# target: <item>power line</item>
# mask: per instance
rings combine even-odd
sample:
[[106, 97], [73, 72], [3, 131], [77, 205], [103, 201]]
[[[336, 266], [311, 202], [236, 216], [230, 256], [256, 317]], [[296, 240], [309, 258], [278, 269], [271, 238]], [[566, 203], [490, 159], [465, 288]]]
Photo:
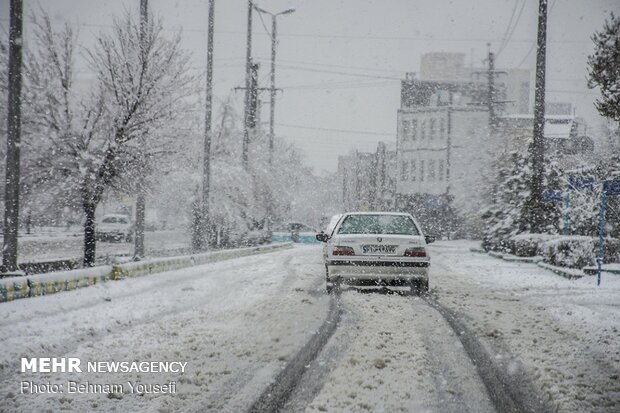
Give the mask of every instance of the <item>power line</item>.
[[510, 30], [518, 5], [518, 4], [520, 0], [515, 0], [511, 14], [510, 18], [509, 19], [508, 24], [504, 33], [502, 37], [502, 40], [499, 47], [499, 50], [502, 50], [503, 47], [506, 42], [506, 39]]
[[369, 88], [380, 87], [385, 87], [390, 85], [394, 85], [395, 80], [385, 80], [381, 81], [375, 81], [367, 83], [358, 82], [352, 83], [345, 82], [323, 83], [309, 84], [305, 85], [291, 86], [285, 86], [281, 89], [292, 90], [328, 90], [351, 89]]
[[[530, 48], [527, 53], [521, 61], [517, 66], [517, 68], [519, 68], [523, 65], [534, 49], [536, 45], [536, 40], [533, 40]], [[554, 0], [549, 9], [549, 14], [550, 14], [554, 7], [556, 2], [556, 0]], [[546, 44], [553, 43], [558, 43], [558, 41], [552, 42], [554, 41], [547, 41]]]
[[[317, 66], [330, 67], [350, 69], [370, 71], [388, 72], [401, 73], [409, 72], [410, 70], [387, 69], [383, 68], [373, 67], [363, 67], [346, 65], [342, 65], [323, 63], [311, 62], [291, 60], [284, 59], [280, 59], [281, 62], [302, 65]], [[254, 59], [263, 60], [268, 60], [268, 58], [261, 57], [257, 57]]]
[[403, 79], [399, 77], [387, 76], [373, 75], [347, 72], [337, 71], [323, 70], [310, 68], [306, 68], [289, 65], [281, 64], [280, 67], [290, 70], [294, 70], [301, 71], [322, 73], [342, 75], [349, 76], [369, 78], [379, 79], [383, 79], [396, 80], [400, 81]]
[[[502, 39], [492, 38], [477, 38], [455, 37], [437, 37], [429, 36], [421, 37], [399, 36], [379, 36], [357, 35], [333, 34], [305, 33], [279, 33], [279, 36], [286, 37], [290, 37], [320, 39], [337, 40], [335, 39], [350, 40], [374, 40], [378, 41], [385, 40], [410, 41], [420, 41], [427, 42], [431, 41], [444, 42], [494, 42]], [[51, 23], [54, 25], [63, 25], [67, 24], [72, 27], [85, 27], [108, 28], [113, 28], [113, 24], [79, 23]], [[165, 27], [162, 30], [175, 33], [182, 32], [186, 32], [207, 33], [206, 29], [194, 29], [182, 27], [175, 28]], [[547, 42], [549, 43], [584, 44], [590, 44], [590, 40], [569, 40], [560, 39]], [[226, 34], [235, 35], [246, 35], [246, 32], [240, 31], [230, 31], [223, 30], [219, 31], [215, 31], [215, 34], [222, 35]], [[529, 43], [533, 41], [532, 39], [513, 39], [512, 42], [523, 43]], [[0, 18], [0, 21], [8, 21], [8, 18]], [[266, 32], [260, 35], [268, 35]]]
[[520, 11], [508, 36], [502, 46], [500, 46], [499, 50], [496, 54], [496, 58], [503, 51], [510, 41], [517, 27], [523, 12], [524, 8], [525, 8], [526, 0], [523, 0]]
[[373, 132], [353, 130], [314, 127], [298, 125], [281, 123], [277, 123], [278, 126], [300, 129], [311, 130], [325, 131], [341, 133], [354, 134], [361, 135], [382, 136], [386, 136], [395, 137], [395, 133], [379, 132]]

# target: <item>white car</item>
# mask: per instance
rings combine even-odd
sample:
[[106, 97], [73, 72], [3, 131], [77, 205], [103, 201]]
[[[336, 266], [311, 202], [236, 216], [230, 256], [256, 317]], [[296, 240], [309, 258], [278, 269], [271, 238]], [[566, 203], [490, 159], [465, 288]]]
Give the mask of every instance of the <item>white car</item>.
[[339, 288], [341, 283], [353, 285], [402, 285], [409, 286], [412, 292], [428, 292], [429, 272], [431, 261], [426, 246], [435, 239], [430, 236], [424, 236], [418, 224], [411, 214], [391, 212], [352, 212], [333, 217], [328, 228], [332, 233], [318, 233], [316, 239], [325, 243], [324, 252], [326, 271], [326, 288], [329, 293], [334, 287]]
[[125, 242], [132, 242], [133, 225], [129, 216], [121, 214], [105, 214], [96, 225], [96, 239], [105, 241], [110, 240]]

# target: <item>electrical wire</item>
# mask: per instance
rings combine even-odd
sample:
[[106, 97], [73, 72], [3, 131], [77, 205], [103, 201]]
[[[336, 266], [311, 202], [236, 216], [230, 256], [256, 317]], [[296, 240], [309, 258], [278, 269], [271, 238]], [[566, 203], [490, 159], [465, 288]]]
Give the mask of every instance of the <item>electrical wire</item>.
[[523, 0], [520, 11], [508, 36], [504, 43], [500, 48], [496, 54], [496, 56], [499, 56], [502, 51], [503, 51], [510, 41], [517, 27], [525, 7], [526, 1], [527, 0]]
[[[537, 40], [534, 40], [531, 45], [530, 49], [521, 61], [517, 66], [517, 68], [519, 68], [523, 65], [530, 55], [534, 49], [537, 43]], [[556, 0], [554, 0], [549, 9], [549, 13], [547, 14], [550, 14], [554, 7], [556, 2]], [[547, 43], [551, 43], [553, 42], [549, 42]]]
[[342, 133], [361, 135], [382, 136], [386, 136], [395, 137], [396, 133], [395, 132], [391, 133], [383, 132], [372, 132], [355, 130], [351, 130], [330, 128], [326, 128], [314, 127], [298, 125], [282, 123], [276, 123], [276, 125], [286, 127], [299, 129], [312, 130], [333, 132]]
[[[333, 40], [361, 40], [366, 41], [370, 40], [381, 41], [387, 40], [406, 41], [414, 41], [427, 42], [431, 41], [442, 42], [491, 42], [499, 40], [494, 38], [477, 38], [455, 37], [434, 37], [430, 36], [422, 37], [396, 36], [371, 36], [357, 35], [335, 34], [303, 33], [278, 33], [278, 36], [285, 37], [290, 37]], [[114, 25], [110, 24], [82, 23], [66, 23], [50, 23], [55, 26], [67, 24], [72, 27], [114, 28]], [[193, 29], [182, 27], [165, 27], [161, 30], [174, 33], [185, 32], [207, 33], [207, 29]], [[588, 44], [591, 41], [577, 40], [570, 40], [557, 39], [547, 43]], [[216, 30], [215, 34], [221, 35], [225, 34], [240, 35], [248, 35], [243, 31], [236, 31]], [[512, 42], [525, 43], [531, 43], [532, 39], [513, 39]], [[0, 18], [0, 21], [4, 21], [9, 22], [9, 18]]]
[[[364, 67], [345, 65], [340, 65], [324, 63], [311, 62], [301, 61], [282, 59], [278, 59], [279, 62], [301, 65], [318, 66], [340, 68], [357, 70], [374, 71], [385, 72], [404, 73], [410, 71], [408, 70], [389, 69], [374, 67]], [[263, 57], [255, 57], [255, 59], [269, 61], [271, 58]]]
[[[508, 24], [504, 33], [502, 37], [502, 40], [498, 49], [501, 50], [503, 47], [506, 41], [507, 36], [510, 30], [518, 5], [520, 0], [515, 0], [511, 14], [511, 15], [509, 19]], [[496, 53], [499, 54], [499, 51]]]
[[380, 79], [396, 80], [401, 81], [402, 79], [401, 77], [387, 76], [373, 75], [356, 73], [348, 72], [336, 71], [324, 70], [294, 66], [293, 65], [279, 64], [278, 67], [283, 68], [289, 70], [293, 70], [309, 72], [323, 73], [341, 75], [356, 77]]

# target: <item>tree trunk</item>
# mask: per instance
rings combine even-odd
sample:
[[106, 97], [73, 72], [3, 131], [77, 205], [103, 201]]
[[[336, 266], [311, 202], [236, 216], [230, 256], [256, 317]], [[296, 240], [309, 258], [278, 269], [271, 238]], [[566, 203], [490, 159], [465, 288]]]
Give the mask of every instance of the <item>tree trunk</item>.
[[138, 260], [144, 257], [145, 253], [144, 242], [145, 218], [145, 196], [142, 188], [137, 198], [136, 207], [135, 235], [134, 254], [134, 259]]
[[84, 258], [83, 263], [84, 267], [91, 267], [95, 265], [96, 249], [95, 224], [95, 213], [97, 205], [95, 202], [89, 201], [85, 201], [83, 204], [83, 209], [86, 217], [84, 225]]

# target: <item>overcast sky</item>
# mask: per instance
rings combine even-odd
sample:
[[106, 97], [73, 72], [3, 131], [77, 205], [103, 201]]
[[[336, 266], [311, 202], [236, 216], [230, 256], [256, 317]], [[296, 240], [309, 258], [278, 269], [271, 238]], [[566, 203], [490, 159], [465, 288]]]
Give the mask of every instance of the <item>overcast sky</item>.
[[[276, 134], [296, 143], [306, 152], [306, 162], [317, 170], [335, 171], [338, 156], [354, 149], [373, 150], [378, 140], [395, 141], [396, 113], [400, 103], [399, 79], [408, 71], [419, 72], [419, 55], [429, 52], [455, 52], [468, 54], [467, 63], [483, 67], [488, 41], [496, 53], [505, 38], [510, 39], [497, 58], [497, 66], [504, 68], [519, 67], [533, 69], [535, 61], [535, 42], [538, 0], [255, 0], [261, 7], [276, 12], [295, 7], [295, 14], [278, 17], [277, 87], [285, 89], [276, 102]], [[594, 130], [601, 122], [592, 104], [597, 95], [586, 87], [586, 57], [592, 51], [591, 34], [602, 27], [611, 10], [620, 13], [620, 0], [551, 0], [548, 21], [547, 100], [572, 102]], [[247, 7], [247, 0], [216, 0], [214, 80], [216, 105], [228, 98], [234, 87], [243, 85]], [[67, 21], [80, 28], [80, 42], [87, 46], [99, 31], [108, 30], [114, 16], [126, 10], [137, 12], [140, 0], [24, 0], [26, 12], [38, 3], [49, 12], [57, 23]], [[192, 64], [198, 71], [205, 67], [206, 57], [207, 0], [150, 0], [151, 11], [163, 18], [164, 26], [171, 31], [183, 30], [183, 46], [194, 54]], [[270, 40], [260, 18], [255, 14], [253, 32], [253, 55], [261, 64], [259, 76], [264, 87], [268, 87]], [[0, 21], [6, 32], [8, 25], [9, 0], [0, 0]], [[264, 94], [263, 119], [268, 120], [268, 95]], [[86, 76], [84, 63], [77, 61], [82, 76]], [[270, 29], [270, 17], [263, 16], [265, 26]], [[29, 33], [27, 21], [24, 30]]]

